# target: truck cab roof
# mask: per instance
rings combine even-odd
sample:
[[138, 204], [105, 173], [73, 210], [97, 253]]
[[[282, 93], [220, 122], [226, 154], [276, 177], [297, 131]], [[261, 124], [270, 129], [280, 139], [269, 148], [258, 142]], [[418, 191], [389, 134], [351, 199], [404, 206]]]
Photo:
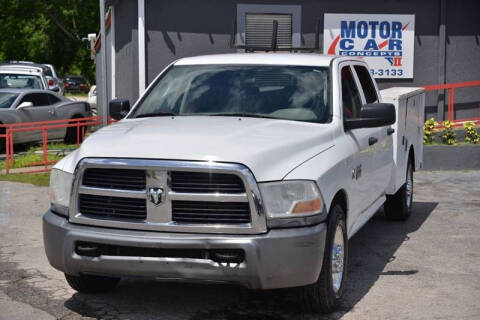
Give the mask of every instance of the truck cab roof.
[[[342, 59], [341, 57], [330, 55], [326, 55], [314, 53], [233, 53], [231, 54], [223, 54], [207, 55], [184, 58], [178, 60], [173, 64], [178, 65], [233, 65], [237, 64], [256, 65], [283, 65], [306, 66], [313, 66], [328, 67], [333, 59]], [[361, 59], [349, 57], [349, 60], [357, 60], [362, 61]]]

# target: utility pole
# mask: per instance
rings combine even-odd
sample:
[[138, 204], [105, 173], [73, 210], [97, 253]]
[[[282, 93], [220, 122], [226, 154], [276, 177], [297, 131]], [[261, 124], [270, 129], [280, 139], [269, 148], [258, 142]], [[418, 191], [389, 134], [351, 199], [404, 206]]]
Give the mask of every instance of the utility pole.
[[[100, 73], [101, 77], [100, 90], [101, 94], [100, 98], [101, 104], [101, 114], [103, 117], [103, 124], [105, 127], [108, 123], [108, 119], [109, 111], [108, 113], [107, 84], [107, 79], [106, 56], [106, 41], [105, 18], [105, 0], [99, 0], [100, 12], [100, 32], [101, 46], [100, 50], [101, 62], [101, 71]], [[98, 84], [98, 78], [97, 80], [97, 86]]]

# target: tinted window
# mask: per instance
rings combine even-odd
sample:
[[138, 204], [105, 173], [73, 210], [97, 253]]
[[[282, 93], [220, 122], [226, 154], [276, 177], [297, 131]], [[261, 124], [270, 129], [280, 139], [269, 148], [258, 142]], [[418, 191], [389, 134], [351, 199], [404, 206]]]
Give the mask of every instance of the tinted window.
[[360, 116], [360, 112], [362, 104], [359, 92], [356, 85], [355, 80], [351, 71], [350, 67], [344, 66], [341, 71], [342, 96], [343, 112], [344, 118], [357, 118]]
[[322, 67], [278, 66], [253, 66], [237, 65], [233, 66], [211, 65], [197, 65], [193, 66], [174, 66], [152, 87], [133, 113], [133, 117], [144, 116], [154, 113], [172, 113], [185, 116], [196, 115], [217, 116], [242, 113], [250, 116], [269, 117], [282, 119], [323, 123], [327, 122], [329, 117], [328, 96], [328, 68]]
[[50, 104], [48, 97], [48, 94], [40, 93], [31, 93], [33, 94], [29, 94], [25, 95], [21, 102], [32, 102], [33, 106], [46, 106]]
[[365, 97], [366, 103], [373, 103], [377, 101], [378, 99], [376, 91], [370, 75], [366, 67], [357, 65], [354, 67], [361, 84]]
[[13, 103], [18, 96], [18, 94], [14, 93], [6, 93], [2, 92], [1, 94], [0, 92], [0, 109], [2, 109], [9, 108]]
[[61, 100], [57, 97], [51, 94], [48, 94], [49, 103], [50, 105], [53, 104], [60, 102]]

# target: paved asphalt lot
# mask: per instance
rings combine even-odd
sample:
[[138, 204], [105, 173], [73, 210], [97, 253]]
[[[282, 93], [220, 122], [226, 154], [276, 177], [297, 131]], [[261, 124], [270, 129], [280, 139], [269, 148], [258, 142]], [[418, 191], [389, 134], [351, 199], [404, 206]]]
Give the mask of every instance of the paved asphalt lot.
[[295, 305], [298, 292], [281, 290], [257, 292], [234, 286], [167, 283], [134, 279], [123, 280], [116, 291], [107, 295], [86, 295], [76, 293], [67, 286], [62, 274], [49, 266], [43, 251], [41, 218], [48, 205], [47, 188], [15, 183], [0, 182], [0, 319], [72, 319], [91, 318], [114, 319], [190, 319], [195, 320], [226, 319], [230, 320], [295, 319], [480, 319], [480, 171], [464, 172], [416, 172], [414, 213], [407, 223], [386, 221], [381, 211], [351, 240], [349, 274], [347, 294], [338, 312], [324, 317], [303, 314]]

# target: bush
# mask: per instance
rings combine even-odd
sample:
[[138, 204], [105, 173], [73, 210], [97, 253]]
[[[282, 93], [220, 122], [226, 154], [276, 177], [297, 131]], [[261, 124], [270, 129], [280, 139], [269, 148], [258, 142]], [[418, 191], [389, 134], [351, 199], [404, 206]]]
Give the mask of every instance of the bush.
[[435, 118], [431, 118], [426, 121], [425, 120], [424, 129], [423, 143], [425, 144], [429, 144], [433, 143], [435, 132], [435, 127], [439, 124], [433, 119]]
[[465, 137], [465, 141], [469, 143], [477, 144], [480, 143], [480, 135], [477, 131], [473, 122], [469, 121], [464, 123], [464, 129], [466, 134]]
[[456, 143], [456, 134], [453, 129], [455, 127], [454, 126], [453, 122], [447, 120], [442, 123], [444, 130], [441, 136], [442, 140], [442, 142], [448, 145], [455, 145]]

